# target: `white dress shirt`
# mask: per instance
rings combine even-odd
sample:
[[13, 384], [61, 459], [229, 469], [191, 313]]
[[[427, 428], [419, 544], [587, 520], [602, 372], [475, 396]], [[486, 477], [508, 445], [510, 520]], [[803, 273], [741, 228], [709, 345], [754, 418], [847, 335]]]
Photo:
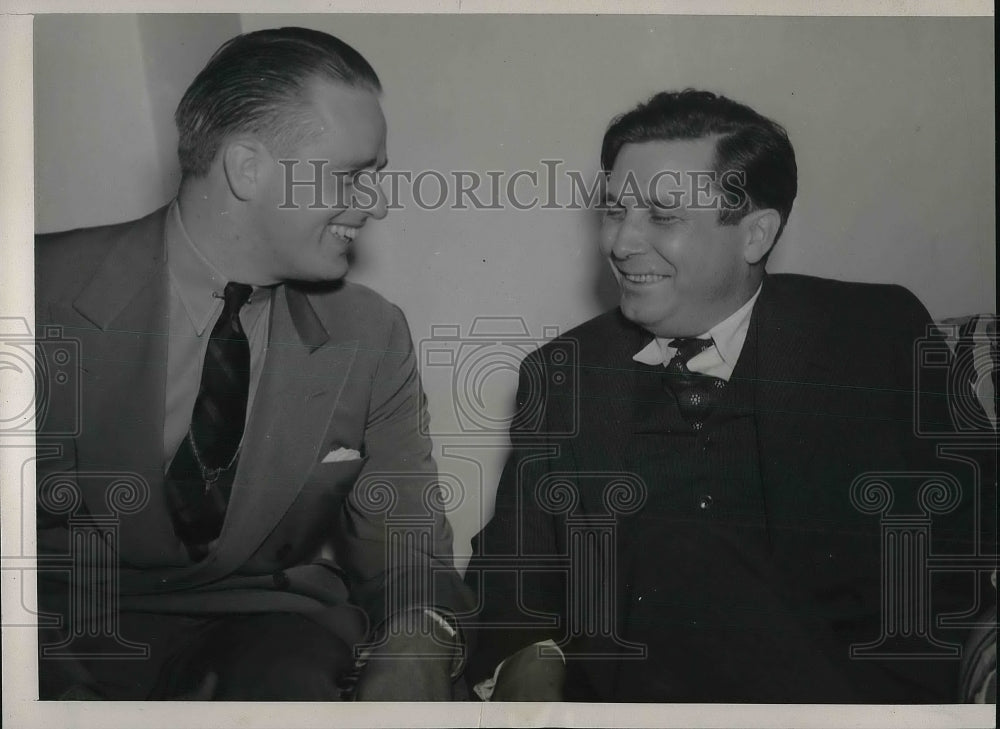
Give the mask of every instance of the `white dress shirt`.
[[[759, 286], [753, 296], [741, 307], [727, 318], [696, 338], [713, 340], [714, 346], [708, 348], [688, 361], [687, 366], [692, 372], [720, 378], [728, 382], [732, 375], [745, 343], [752, 311], [763, 286]], [[654, 366], [659, 365], [666, 366], [678, 351], [669, 344], [670, 339], [656, 337], [634, 356], [632, 360], [645, 364]]]
[[[165, 224], [166, 254], [169, 279], [169, 314], [164, 435], [164, 471], [168, 469], [174, 455], [187, 433], [200, 386], [202, 369], [212, 329], [224, 306], [223, 291], [228, 282], [203, 255], [187, 233], [182, 222], [180, 208], [175, 199], [168, 211]], [[250, 345], [250, 382], [247, 411], [249, 418], [262, 371], [269, 334], [269, 316], [273, 289], [255, 287], [248, 301], [240, 311], [240, 320]]]

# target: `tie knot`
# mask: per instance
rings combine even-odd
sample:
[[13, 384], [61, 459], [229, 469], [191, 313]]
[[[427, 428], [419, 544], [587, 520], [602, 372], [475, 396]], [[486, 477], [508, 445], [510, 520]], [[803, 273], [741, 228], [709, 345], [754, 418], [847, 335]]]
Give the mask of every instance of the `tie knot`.
[[231, 315], [239, 312], [242, 307], [248, 300], [252, 292], [252, 286], [234, 282], [229, 282], [225, 287], [223, 294], [225, 311]]
[[710, 338], [703, 339], [697, 338], [676, 338], [669, 341], [669, 345], [677, 351], [677, 355], [685, 364], [691, 359], [712, 346], [714, 341]]

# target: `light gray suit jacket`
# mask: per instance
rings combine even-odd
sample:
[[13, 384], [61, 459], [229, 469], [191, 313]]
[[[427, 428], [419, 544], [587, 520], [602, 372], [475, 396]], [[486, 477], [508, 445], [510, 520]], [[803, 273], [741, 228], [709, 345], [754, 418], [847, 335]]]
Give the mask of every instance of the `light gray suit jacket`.
[[[349, 283], [325, 287], [279, 286], [274, 295], [267, 352], [256, 400], [247, 426], [228, 511], [216, 548], [203, 560], [193, 564], [172, 527], [163, 492], [163, 438], [168, 318], [168, 283], [164, 252], [165, 210], [160, 210], [135, 222], [37, 237], [36, 253], [36, 330], [41, 342], [50, 325], [57, 325], [65, 339], [79, 341], [79, 360], [69, 366], [78, 383], [63, 388], [45, 379], [52, 373], [39, 371], [42, 393], [38, 446], [39, 554], [68, 554], [71, 516], [117, 514], [120, 609], [189, 614], [278, 611], [307, 613], [352, 643], [363, 637], [367, 619], [378, 622], [386, 613], [386, 594], [399, 594], [390, 612], [421, 596], [402, 589], [424, 574], [424, 598], [459, 612], [466, 603], [462, 584], [452, 567], [451, 532], [445, 517], [426, 507], [438, 487], [430, 440], [419, 432], [418, 421], [425, 406], [408, 327], [401, 311], [368, 288]], [[387, 528], [402, 516], [417, 517], [433, 533], [429, 541], [405, 549], [387, 572]], [[359, 450], [361, 459], [322, 464], [324, 456], [338, 447]], [[40, 591], [65, 589], [65, 573], [40, 581]], [[72, 493], [82, 501], [74, 510], [59, 498]], [[101, 572], [91, 570], [85, 579], [99, 581]]]

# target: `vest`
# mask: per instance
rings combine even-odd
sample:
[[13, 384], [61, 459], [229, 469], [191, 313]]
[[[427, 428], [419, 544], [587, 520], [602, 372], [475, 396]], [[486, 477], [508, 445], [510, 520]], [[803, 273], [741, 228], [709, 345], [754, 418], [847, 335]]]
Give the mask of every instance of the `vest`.
[[661, 386], [662, 367], [643, 367], [637, 374], [632, 436], [628, 461], [635, 473], [643, 478], [648, 491], [648, 500], [641, 514], [642, 521], [652, 521], [664, 529], [677, 522], [727, 532], [744, 543], [753, 543], [766, 550], [766, 523], [754, 402], [754, 343], [749, 337], [736, 368], [718, 404], [698, 431], [681, 418], [675, 395]]

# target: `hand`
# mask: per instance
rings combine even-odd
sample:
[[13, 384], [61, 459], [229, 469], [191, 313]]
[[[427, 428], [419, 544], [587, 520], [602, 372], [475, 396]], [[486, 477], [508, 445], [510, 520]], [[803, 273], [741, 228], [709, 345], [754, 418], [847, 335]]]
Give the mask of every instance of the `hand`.
[[565, 664], [559, 656], [539, 656], [539, 646], [533, 644], [523, 649], [506, 659], [498, 675], [491, 701], [539, 701], [557, 702], [563, 700], [563, 691], [565, 680]]
[[450, 674], [452, 663], [452, 652], [436, 643], [428, 636], [413, 635], [393, 638], [373, 653], [358, 680], [356, 698], [360, 701], [450, 701], [452, 697], [452, 682]]

